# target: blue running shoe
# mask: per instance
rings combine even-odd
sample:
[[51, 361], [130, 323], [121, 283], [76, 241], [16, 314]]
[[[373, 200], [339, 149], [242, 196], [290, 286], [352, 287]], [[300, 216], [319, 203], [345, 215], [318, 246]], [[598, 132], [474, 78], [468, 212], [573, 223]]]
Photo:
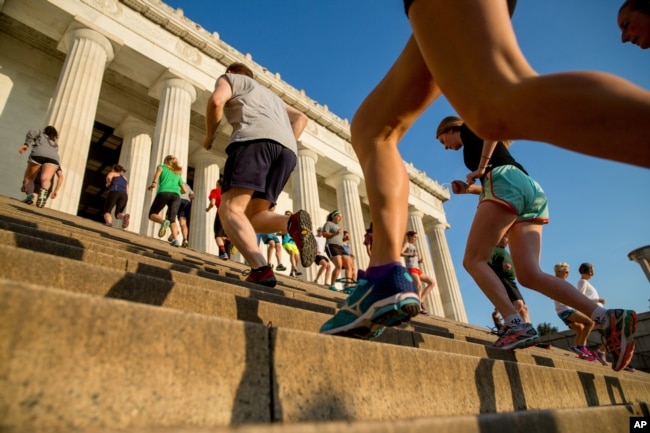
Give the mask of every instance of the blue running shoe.
[[411, 276], [404, 266], [396, 266], [383, 277], [375, 280], [366, 279], [364, 271], [359, 271], [356, 285], [353, 292], [346, 300], [342, 308], [330, 319], [321, 326], [320, 333], [343, 336], [354, 338], [371, 339], [381, 334], [380, 329], [385, 326], [395, 326], [408, 321], [420, 313], [420, 301]]

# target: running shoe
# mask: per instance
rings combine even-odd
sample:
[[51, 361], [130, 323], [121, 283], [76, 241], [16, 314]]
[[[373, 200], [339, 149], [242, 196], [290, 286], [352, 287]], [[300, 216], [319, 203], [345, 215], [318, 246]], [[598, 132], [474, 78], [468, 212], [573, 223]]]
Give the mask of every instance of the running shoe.
[[604, 352], [599, 349], [595, 349], [597, 350], [592, 351], [593, 356], [603, 365], [607, 367], [608, 363], [606, 359], [606, 355], [605, 352]]
[[165, 236], [166, 232], [170, 225], [170, 221], [168, 220], [164, 220], [158, 233], [158, 236], [161, 238]]
[[290, 216], [287, 226], [287, 231], [296, 244], [300, 254], [301, 265], [305, 268], [307, 268], [312, 265], [315, 259], [317, 249], [317, 245], [312, 230], [312, 225], [311, 218], [308, 212], [303, 210], [300, 210]]
[[30, 205], [34, 203], [34, 194], [30, 194], [26, 196], [25, 199], [22, 200], [22, 202], [27, 204]]
[[37, 204], [36, 202], [37, 207], [42, 208], [44, 207], [47, 201], [49, 195], [49, 191], [47, 189], [43, 188], [42, 188], [37, 199]]
[[339, 290], [335, 287], [337, 286], [330, 285], [329, 288], [329, 290], [338, 292]]
[[378, 334], [378, 329], [387, 326], [395, 326], [408, 321], [420, 312], [420, 301], [411, 276], [404, 266], [394, 266], [384, 277], [376, 279], [367, 279], [364, 271], [359, 271], [354, 291], [346, 300], [342, 308], [330, 319], [321, 326], [320, 333], [365, 339], [374, 338]]
[[188, 248], [189, 244], [188, 240], [186, 239], [184, 239], [182, 243], [182, 247], [184, 248]]
[[619, 371], [625, 368], [631, 362], [634, 352], [635, 345], [634, 336], [637, 321], [636, 312], [632, 310], [614, 309], [607, 311], [610, 322], [609, 327], [601, 331], [606, 341], [606, 348], [612, 357], [612, 370]]
[[226, 261], [229, 260], [229, 257], [227, 253], [225, 252], [221, 252], [219, 255], [219, 259]]
[[594, 360], [596, 359], [592, 352], [588, 350], [585, 346], [576, 346], [577, 351], [576, 352], [581, 358], [585, 359]]
[[175, 247], [179, 247], [181, 246], [181, 242], [177, 239], [173, 239], [170, 243], [171, 246]]
[[423, 315], [429, 315], [429, 313], [424, 306], [425, 305], [422, 305], [420, 310], [420, 314]]
[[277, 265], [276, 270], [281, 271], [286, 271], [287, 269], [284, 265], [280, 264], [278, 264], [278, 267]]
[[248, 276], [245, 281], [253, 283], [262, 285], [268, 287], [275, 287], [277, 282], [273, 271], [270, 266], [264, 266], [257, 269], [252, 269], [248, 272]]
[[533, 326], [529, 323], [526, 323], [521, 329], [516, 331], [507, 326], [505, 331], [497, 340], [493, 346], [497, 348], [507, 350], [512, 350], [518, 348], [523, 349], [537, 344], [540, 342], [540, 338]]
[[129, 215], [128, 213], [124, 215], [122, 222], [122, 228], [124, 229], [128, 228], [130, 220], [130, 213]]

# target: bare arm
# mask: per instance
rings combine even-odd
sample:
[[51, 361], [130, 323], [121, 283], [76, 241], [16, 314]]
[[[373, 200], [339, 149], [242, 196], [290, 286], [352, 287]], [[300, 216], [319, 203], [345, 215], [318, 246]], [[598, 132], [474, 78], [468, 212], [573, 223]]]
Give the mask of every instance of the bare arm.
[[56, 172], [57, 178], [57, 182], [53, 191], [51, 195], [51, 198], [56, 198], [59, 191], [62, 185], [64, 180], [64, 176], [62, 171], [63, 170], [59, 169]]
[[21, 156], [24, 152], [28, 150], [29, 146], [27, 143], [24, 143], [19, 149], [19, 154], [21, 154]]
[[153, 181], [152, 182], [147, 189], [150, 190], [152, 190], [157, 187], [156, 186], [158, 182], [158, 180], [162, 171], [162, 169], [161, 168], [157, 168], [155, 172]]
[[482, 190], [482, 186], [474, 184], [469, 186], [466, 182], [458, 180], [451, 181], [452, 191], [455, 194], [481, 194]]
[[496, 146], [498, 142], [489, 140], [484, 140], [483, 145], [479, 166], [477, 170], [467, 175], [467, 182], [470, 186], [478, 179], [482, 177], [489, 165], [489, 161]]
[[298, 110], [291, 106], [285, 104], [285, 106], [291, 125], [294, 136], [296, 140], [299, 138], [307, 124], [308, 120], [307, 116]]
[[215, 89], [208, 101], [206, 109], [206, 134], [203, 140], [203, 145], [207, 150], [211, 149], [214, 140], [216, 136], [216, 132], [223, 116], [223, 109], [227, 101], [232, 98], [232, 89], [230, 83], [226, 78], [222, 76], [217, 81], [215, 85]]

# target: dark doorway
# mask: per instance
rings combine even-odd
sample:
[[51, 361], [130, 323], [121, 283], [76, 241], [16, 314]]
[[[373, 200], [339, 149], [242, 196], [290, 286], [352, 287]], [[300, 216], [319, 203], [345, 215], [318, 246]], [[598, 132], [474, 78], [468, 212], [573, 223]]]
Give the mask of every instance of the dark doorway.
[[110, 172], [112, 165], [118, 163], [122, 144], [122, 138], [112, 135], [115, 129], [95, 121], [92, 135], [77, 215], [86, 218], [104, 223], [103, 214], [103, 209], [108, 190], [105, 186], [105, 181], [106, 175]]

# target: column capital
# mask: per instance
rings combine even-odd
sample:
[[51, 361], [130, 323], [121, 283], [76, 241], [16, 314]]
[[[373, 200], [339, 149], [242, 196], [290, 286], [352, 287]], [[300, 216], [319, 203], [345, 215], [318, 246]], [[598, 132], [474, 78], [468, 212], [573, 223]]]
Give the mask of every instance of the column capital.
[[343, 168], [326, 178], [326, 184], [333, 187], [333, 188], [337, 189], [340, 183], [344, 181], [349, 181], [353, 182], [357, 186], [359, 186], [361, 182], [361, 177], [358, 175], [349, 171], [347, 168]]
[[422, 218], [424, 217], [424, 212], [412, 206], [410, 206], [408, 211], [408, 215], [410, 216]]
[[153, 136], [154, 130], [154, 126], [149, 124], [143, 120], [135, 117], [131, 115], [127, 115], [118, 125], [115, 129], [116, 135], [124, 135], [128, 130], [129, 132], [144, 133]]
[[197, 94], [196, 87], [188, 81], [175, 75], [169, 71], [165, 71], [152, 87], [149, 90], [148, 95], [158, 99], [163, 91], [163, 90], [173, 88], [184, 90], [189, 94], [192, 103], [196, 102]]
[[195, 166], [201, 162], [209, 164], [207, 165], [215, 164], [221, 167], [225, 164], [226, 158], [216, 154], [213, 152], [204, 148], [202, 146], [190, 154], [188, 158], [189, 162]]
[[314, 161], [315, 162], [317, 162], [319, 157], [318, 153], [310, 149], [304, 148], [298, 150], [298, 157], [303, 156], [308, 157]]
[[97, 31], [83, 27], [80, 24], [76, 23], [69, 28], [59, 43], [58, 49], [66, 53], [68, 53], [74, 41], [82, 39], [93, 41], [105, 51], [106, 57], [105, 67], [114, 59], [115, 52], [111, 43], [107, 37]]

